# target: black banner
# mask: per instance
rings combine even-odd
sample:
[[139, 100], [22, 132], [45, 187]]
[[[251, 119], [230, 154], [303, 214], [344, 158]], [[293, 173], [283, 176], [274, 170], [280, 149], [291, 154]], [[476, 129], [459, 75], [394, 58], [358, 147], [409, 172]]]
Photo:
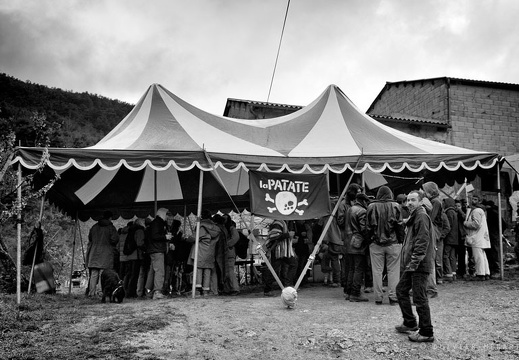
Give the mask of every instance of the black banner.
[[292, 220], [301, 220], [319, 218], [323, 216], [331, 214], [328, 185], [326, 174], [306, 174], [274, 173], [255, 171], [250, 170], [249, 177], [251, 208], [253, 214], [273, 219]]

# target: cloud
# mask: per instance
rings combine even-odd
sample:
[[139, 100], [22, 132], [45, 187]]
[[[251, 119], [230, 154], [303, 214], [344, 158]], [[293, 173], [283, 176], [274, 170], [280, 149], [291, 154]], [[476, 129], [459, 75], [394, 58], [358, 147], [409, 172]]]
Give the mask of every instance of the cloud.
[[[171, 1], [116, 0], [98, 1], [14, 0], [0, 4], [0, 71], [23, 80], [80, 92], [84, 91], [135, 103], [152, 83], [160, 83], [181, 98], [207, 111], [221, 115], [228, 97], [266, 101], [273, 71], [287, 3], [279, 0], [248, 1], [215, 0]], [[327, 1], [302, 0], [291, 2], [271, 94], [270, 101], [307, 106], [330, 84], [337, 84], [361, 110], [366, 110], [386, 82], [444, 76], [519, 83], [519, 71], [515, 65], [519, 49], [514, 46], [519, 28], [513, 16], [519, 12], [519, 2], [512, 0], [491, 1], [481, 0], [433, 0]]]

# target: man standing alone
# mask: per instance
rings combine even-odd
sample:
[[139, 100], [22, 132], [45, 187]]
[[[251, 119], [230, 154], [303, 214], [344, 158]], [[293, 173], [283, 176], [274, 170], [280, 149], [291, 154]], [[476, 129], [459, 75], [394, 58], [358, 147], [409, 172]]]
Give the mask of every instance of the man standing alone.
[[[401, 263], [401, 277], [396, 289], [397, 296], [403, 319], [403, 324], [395, 327], [398, 332], [407, 333], [418, 330], [416, 333], [409, 334], [408, 339], [414, 342], [434, 342], [434, 337], [429, 305], [426, 290], [429, 273], [434, 271], [432, 265], [434, 261], [434, 247], [431, 243], [431, 221], [422, 205], [423, 193], [413, 189], [407, 197], [407, 205], [410, 212], [410, 216], [406, 223], [406, 233], [402, 250]], [[411, 288], [419, 320], [418, 323], [413, 313], [410, 296]]]

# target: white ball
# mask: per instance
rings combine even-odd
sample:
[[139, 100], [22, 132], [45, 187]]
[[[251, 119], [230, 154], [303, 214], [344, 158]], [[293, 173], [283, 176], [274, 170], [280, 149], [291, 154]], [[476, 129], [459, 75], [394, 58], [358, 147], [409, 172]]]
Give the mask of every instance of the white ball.
[[292, 287], [285, 287], [281, 293], [281, 297], [282, 303], [290, 309], [295, 307], [295, 303], [297, 300], [297, 290]]
[[249, 230], [247, 229], [243, 229], [242, 232], [243, 235], [248, 236], [249, 234]]

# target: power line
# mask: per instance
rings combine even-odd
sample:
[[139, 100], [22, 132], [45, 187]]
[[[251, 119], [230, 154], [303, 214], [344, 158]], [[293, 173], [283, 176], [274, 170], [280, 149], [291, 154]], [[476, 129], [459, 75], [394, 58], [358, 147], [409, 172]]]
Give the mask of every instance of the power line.
[[288, 0], [287, 5], [286, 11], [283, 24], [281, 35], [278, 47], [275, 63], [273, 72], [270, 85], [267, 100], [267, 104], [269, 101], [272, 87], [275, 74], [278, 60], [281, 46], [285, 27], [286, 22], [288, 14], [290, 4], [290, 0]]

